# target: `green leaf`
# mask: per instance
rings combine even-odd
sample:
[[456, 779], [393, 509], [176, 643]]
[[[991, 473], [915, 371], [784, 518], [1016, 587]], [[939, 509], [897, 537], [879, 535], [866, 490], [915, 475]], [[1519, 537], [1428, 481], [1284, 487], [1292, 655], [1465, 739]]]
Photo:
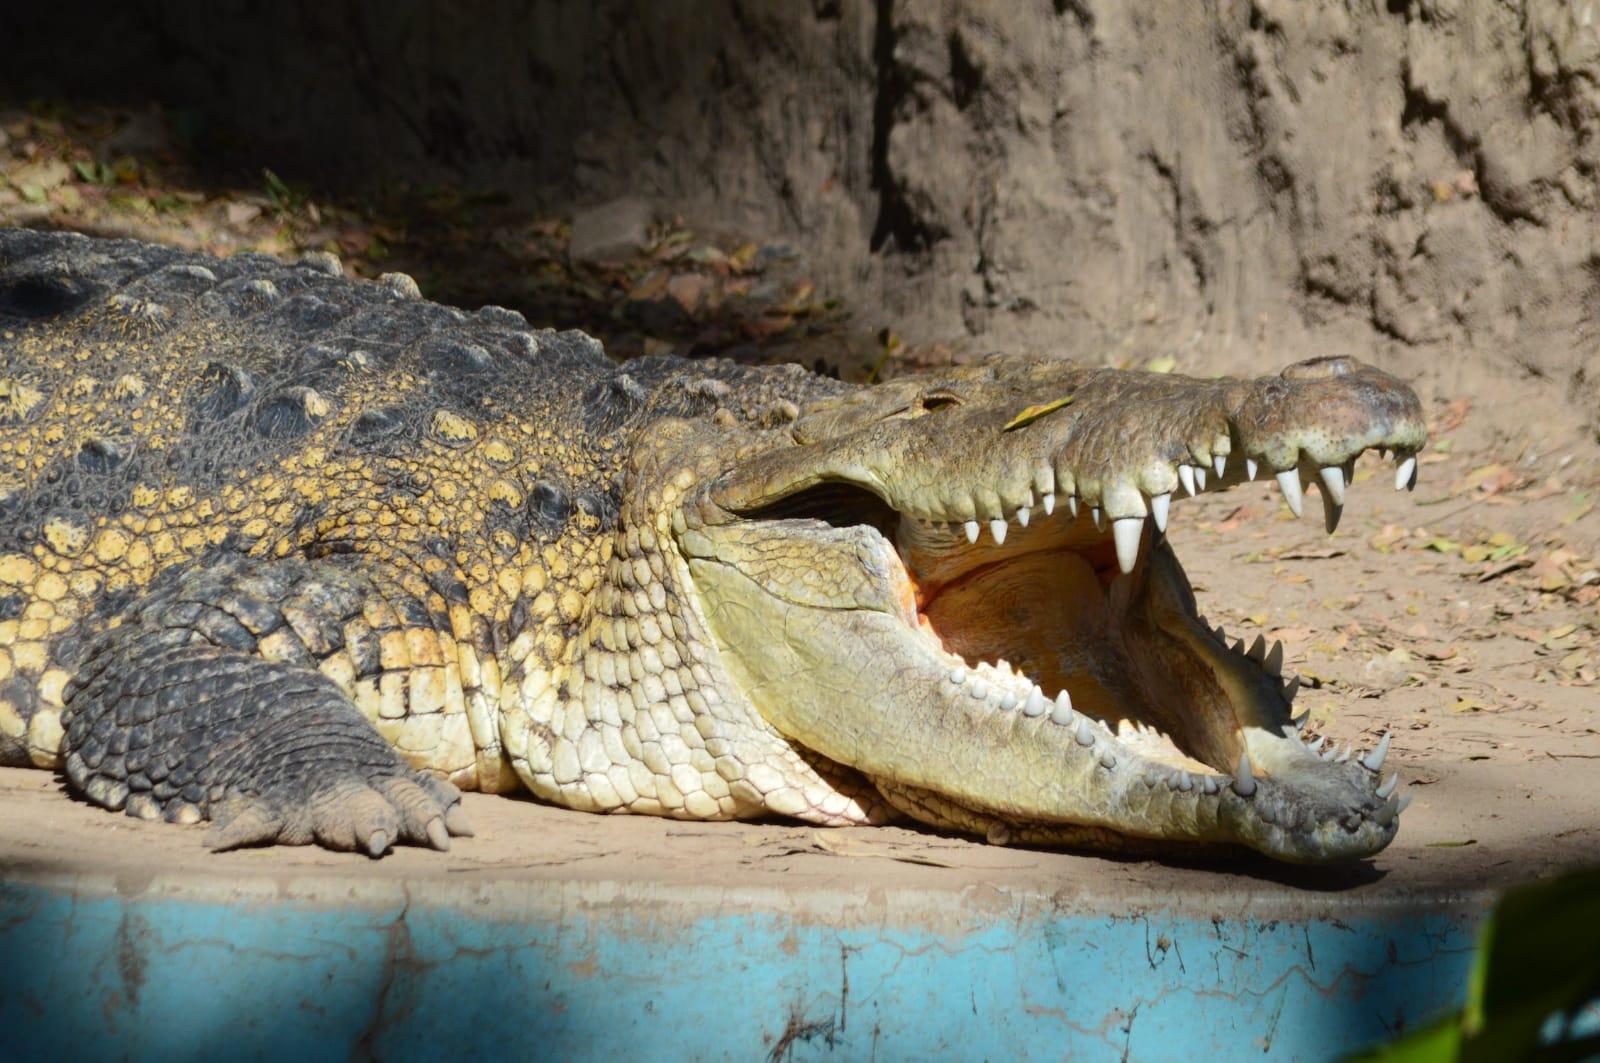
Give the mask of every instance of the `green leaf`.
[[1074, 396], [1070, 395], [1066, 397], [1042, 404], [1029, 406], [1014, 417], [1004, 426], [1003, 431], [1009, 432], [1026, 426], [1057, 410], [1062, 409], [1073, 402]]

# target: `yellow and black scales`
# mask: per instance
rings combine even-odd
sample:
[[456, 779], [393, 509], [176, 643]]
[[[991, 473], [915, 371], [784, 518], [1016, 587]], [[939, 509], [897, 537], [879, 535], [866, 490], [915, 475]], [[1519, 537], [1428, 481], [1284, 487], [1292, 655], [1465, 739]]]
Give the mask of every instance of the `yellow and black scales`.
[[[504, 791], [520, 785], [501, 745], [500, 689], [572, 655], [583, 624], [594, 621], [596, 587], [622, 560], [614, 555], [627, 431], [640, 418], [733, 416], [717, 402], [748, 370], [653, 359], [618, 368], [587, 335], [531, 330], [517, 313], [490, 307], [471, 315], [423, 301], [407, 276], [350, 282], [326, 254], [291, 264], [249, 253], [221, 261], [140, 243], [0, 230], [0, 764], [60, 767], [96, 803], [148, 818], [219, 821], [219, 845], [274, 839], [381, 850], [394, 841], [444, 842], [442, 823], [461, 829], [455, 788]], [[781, 374], [787, 395], [828, 391], [826, 381]]]

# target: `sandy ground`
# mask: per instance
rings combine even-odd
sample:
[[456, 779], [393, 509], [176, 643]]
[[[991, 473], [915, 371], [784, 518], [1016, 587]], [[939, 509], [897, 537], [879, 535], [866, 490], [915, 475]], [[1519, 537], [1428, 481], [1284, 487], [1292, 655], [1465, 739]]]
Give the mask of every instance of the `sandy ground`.
[[[1286, 643], [1286, 672], [1304, 677], [1296, 708], [1312, 711], [1311, 732], [1369, 748], [1387, 728], [1395, 733], [1390, 763], [1414, 798], [1395, 845], [1369, 863], [1339, 872], [1299, 872], [1251, 862], [1195, 868], [994, 847], [902, 829], [823, 831], [795, 826], [695, 824], [561, 812], [524, 801], [468, 795], [480, 833], [445, 855], [407, 850], [377, 862], [301, 849], [208, 855], [197, 831], [133, 821], [71, 800], [47, 773], [0, 770], [0, 865], [226, 870], [275, 875], [317, 869], [349, 876], [474, 874], [549, 879], [657, 878], [665, 882], [736, 881], [802, 888], [873, 882], [959, 889], [979, 883], [1071, 892], [1114, 890], [1131, 882], [1179, 892], [1251, 883], [1366, 892], [1476, 889], [1600, 860], [1600, 452], [1577, 407], [1545, 381], [1499, 374], [1481, 352], [1464, 351], [1419, 379], [1434, 433], [1414, 495], [1391, 491], [1389, 468], [1363, 458], [1337, 535], [1325, 536], [1314, 490], [1297, 522], [1265, 483], [1175, 504], [1169, 536], [1189, 571], [1207, 617], [1237, 634], [1265, 633]], [[655, 228], [631, 261], [581, 268], [564, 261], [565, 222], [522, 218], [513, 230], [540, 247], [539, 284], [560, 294], [562, 313], [625, 331], [608, 339], [628, 351], [711, 350], [762, 360], [784, 357], [858, 376], [938, 363], [940, 349], [906, 350], [888, 329], [869, 339], [806, 280], [788, 252], [760, 256], [761, 241]], [[43, 125], [14, 113], [1, 116], [0, 221], [125, 232], [211, 250], [338, 247], [352, 272], [374, 272], [423, 253], [438, 229], [419, 225], [410, 241], [383, 215], [316, 206], [290, 190], [198, 191], [160, 143], [95, 170], [95, 130], [123, 128], [106, 116]], [[448, 216], [454, 256], [507, 245], [503, 213], [474, 231], [474, 214]], [[655, 318], [628, 307], [675, 305]], [[1197, 374], [1211, 365], [1161, 364]]]

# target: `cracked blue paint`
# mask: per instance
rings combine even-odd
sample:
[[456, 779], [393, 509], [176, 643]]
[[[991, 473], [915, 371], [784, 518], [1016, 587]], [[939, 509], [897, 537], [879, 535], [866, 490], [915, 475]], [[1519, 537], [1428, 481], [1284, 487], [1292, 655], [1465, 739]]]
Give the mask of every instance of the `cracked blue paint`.
[[1109, 900], [1063, 908], [1040, 896], [1012, 899], [1010, 912], [931, 890], [893, 899], [844, 893], [821, 905], [705, 889], [619, 895], [617, 888], [505, 883], [493, 890], [352, 889], [343, 898], [251, 895], [247, 898], [58, 881], [0, 883], [1, 1055], [8, 1059], [354, 1058], [819, 1058], [1330, 1059], [1460, 1003], [1482, 903], [1461, 901], [1371, 906], [1296, 898], [1292, 918], [1206, 914], [1193, 903], [1108, 915]]

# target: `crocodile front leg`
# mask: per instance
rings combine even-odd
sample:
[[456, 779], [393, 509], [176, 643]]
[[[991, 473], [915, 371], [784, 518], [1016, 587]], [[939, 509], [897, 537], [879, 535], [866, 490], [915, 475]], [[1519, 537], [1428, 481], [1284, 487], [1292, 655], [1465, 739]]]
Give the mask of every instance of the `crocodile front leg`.
[[354, 573], [316, 563], [235, 561], [161, 585], [124, 615], [129, 618], [90, 642], [66, 695], [64, 752], [69, 781], [99, 805], [142, 818], [182, 822], [213, 821], [207, 844], [216, 850], [256, 844], [310, 844], [380, 855], [397, 842], [448, 848], [450, 835], [470, 834], [455, 785], [408, 765], [357, 706], [336, 676], [351, 677], [350, 661], [363, 655], [359, 646], [345, 646], [345, 631], [365, 631], [360, 617], [370, 611], [376, 589]]

